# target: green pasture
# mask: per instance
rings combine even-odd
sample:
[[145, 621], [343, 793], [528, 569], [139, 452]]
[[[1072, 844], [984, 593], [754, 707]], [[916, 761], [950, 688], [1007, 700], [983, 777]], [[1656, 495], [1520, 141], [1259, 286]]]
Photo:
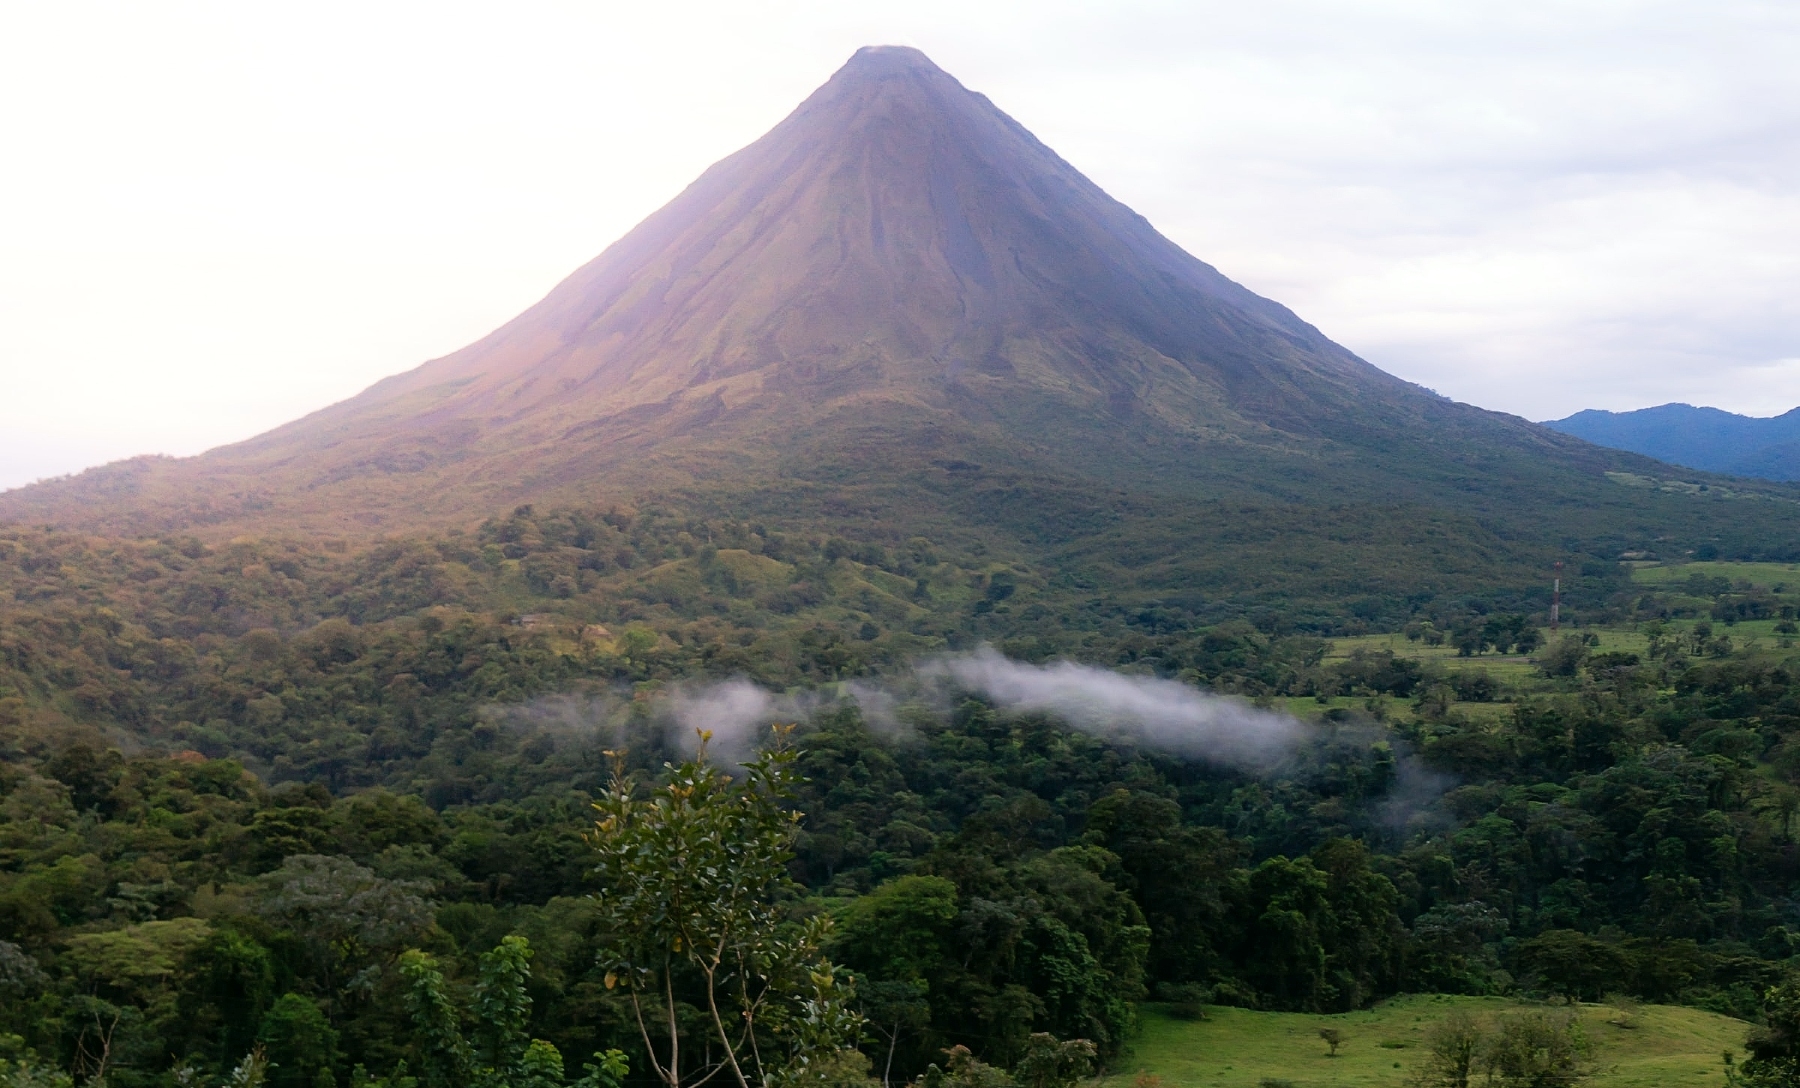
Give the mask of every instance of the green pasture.
[[1783, 585], [1785, 592], [1800, 593], [1800, 564], [1736, 562], [1688, 562], [1690, 563], [1646, 565], [1634, 567], [1632, 582], [1649, 585], [1681, 584], [1697, 573], [1710, 578], [1727, 578], [1736, 586], [1741, 583], [1768, 589]]
[[[1386, 652], [1420, 661], [1446, 675], [1465, 670], [1485, 671], [1508, 690], [1508, 698], [1551, 687], [1528, 655], [1481, 654], [1463, 657], [1449, 641], [1435, 647], [1395, 632], [1330, 639], [1324, 662], [1343, 661], [1358, 652]], [[1650, 564], [1634, 566], [1633, 582], [1665, 594], [1696, 575], [1729, 580], [1734, 587], [1753, 586], [1800, 605], [1800, 564], [1725, 562], [1694, 562], [1670, 565]], [[1713, 637], [1729, 636], [1732, 653], [1786, 659], [1800, 657], [1800, 639], [1777, 631], [1778, 618], [1726, 622], [1705, 616], [1712, 606], [1711, 598], [1685, 598], [1678, 594], [1672, 599], [1702, 613], [1700, 617], [1668, 620], [1661, 624], [1665, 637], [1679, 637], [1703, 621], [1711, 626]], [[1591, 652], [1648, 654], [1649, 640], [1642, 623], [1619, 627], [1570, 626], [1559, 632], [1592, 639]], [[1362, 707], [1364, 699], [1333, 699], [1330, 704], [1314, 704], [1309, 700], [1290, 700], [1289, 711], [1304, 717], [1317, 717], [1333, 706]], [[1458, 704], [1458, 708], [1476, 717], [1497, 704]], [[1558, 636], [1539, 628], [1546, 646]]]
[[[1335, 696], [1323, 701], [1311, 696], [1285, 696], [1274, 698], [1269, 705], [1301, 720], [1322, 719], [1327, 712], [1335, 709], [1356, 712], [1368, 711], [1370, 699], [1366, 697]], [[1392, 711], [1410, 703], [1387, 695], [1375, 696], [1375, 701], [1386, 705]]]
[[[1473, 667], [1488, 669], [1500, 682], [1527, 687], [1539, 678], [1527, 656], [1492, 654], [1461, 657], [1453, 645], [1430, 646], [1396, 632], [1331, 639], [1326, 661], [1343, 660], [1358, 651], [1387, 651], [1450, 669]], [[1734, 587], [1751, 586], [1800, 601], [1800, 563], [1689, 562], [1674, 564], [1633, 564], [1633, 583], [1659, 590], [1677, 588], [1696, 575], [1727, 579]], [[1773, 630], [1779, 619], [1745, 620], [1730, 625], [1701, 617], [1712, 624], [1715, 634], [1730, 635], [1738, 649], [1786, 650], [1781, 634]], [[1594, 652], [1646, 653], [1649, 639], [1636, 624], [1630, 628], [1566, 627], [1563, 632], [1598, 638]], [[1702, 620], [1680, 619], [1666, 622], [1663, 629], [1671, 633], [1683, 632]], [[1711, 609], [1711, 598], [1695, 598], [1690, 603], [1698, 609]], [[1546, 642], [1552, 640], [1549, 630], [1539, 629]]]
[[[1499, 679], [1511, 681], [1537, 675], [1528, 655], [1504, 655], [1491, 652], [1472, 656], [1459, 656], [1457, 648], [1447, 643], [1437, 646], [1427, 645], [1423, 640], [1413, 641], [1398, 632], [1337, 638], [1332, 640], [1325, 658], [1327, 662], [1346, 659], [1359, 650], [1366, 652], [1386, 650], [1398, 655], [1436, 664], [1452, 670], [1461, 667], [1476, 667], [1488, 669]], [[1560, 634], [1594, 635], [1600, 640], [1593, 652], [1647, 652], [1648, 638], [1640, 630], [1625, 628], [1565, 627]], [[1539, 628], [1547, 644], [1553, 637], [1548, 629]], [[1739, 623], [1738, 628], [1749, 629], [1752, 623]], [[1683, 626], [1677, 621], [1671, 628]]]
[[[1288, 1082], [1296, 1088], [1403, 1086], [1422, 1060], [1429, 1028], [1451, 1009], [1463, 1008], [1478, 1016], [1495, 1015], [1526, 1007], [1503, 999], [1408, 995], [1363, 1011], [1334, 1015], [1262, 1012], [1209, 1006], [1205, 1021], [1176, 1020], [1155, 1004], [1143, 1009], [1141, 1031], [1132, 1049], [1101, 1088], [1135, 1088], [1142, 1073], [1159, 1079], [1163, 1088], [1256, 1088], [1265, 1081]], [[1643, 1006], [1631, 1027], [1618, 1011], [1602, 1004], [1580, 1007], [1582, 1029], [1591, 1044], [1596, 1073], [1590, 1083], [1603, 1088], [1658, 1088], [1724, 1085], [1722, 1051], [1740, 1052], [1749, 1024], [1716, 1014], [1674, 1006]], [[1344, 1038], [1337, 1057], [1330, 1057], [1317, 1032], [1327, 1026], [1337, 1028]]]
[[1504, 655], [1491, 653], [1467, 657], [1459, 656], [1455, 647], [1447, 644], [1436, 646], [1427, 645], [1423, 640], [1413, 641], [1398, 633], [1345, 637], [1332, 640], [1325, 658], [1326, 663], [1347, 659], [1357, 651], [1370, 652], [1388, 651], [1398, 656], [1412, 658], [1450, 672], [1463, 668], [1479, 668], [1490, 672], [1496, 680], [1508, 685], [1527, 683], [1537, 676], [1535, 668], [1525, 655]]

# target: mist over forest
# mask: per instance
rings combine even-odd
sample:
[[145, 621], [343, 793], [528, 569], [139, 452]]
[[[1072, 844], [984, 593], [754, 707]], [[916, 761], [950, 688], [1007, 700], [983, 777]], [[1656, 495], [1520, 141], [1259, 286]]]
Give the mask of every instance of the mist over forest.
[[1800, 1061], [1800, 488], [1676, 466], [1444, 398], [1385, 373], [1179, 247], [914, 48], [865, 48], [795, 111], [494, 334], [265, 435], [194, 458], [137, 458], [0, 494], [0, 1088], [701, 1088], [1047, 1088], [1250, 1084], [1795, 1084]]

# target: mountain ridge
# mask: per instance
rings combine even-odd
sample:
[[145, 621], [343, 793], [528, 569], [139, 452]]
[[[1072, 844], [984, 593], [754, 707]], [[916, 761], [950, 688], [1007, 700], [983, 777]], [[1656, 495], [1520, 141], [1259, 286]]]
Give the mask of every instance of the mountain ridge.
[[1589, 409], [1543, 425], [1604, 446], [1628, 450], [1675, 464], [1722, 474], [1785, 481], [1800, 479], [1800, 407], [1773, 417], [1751, 417], [1710, 407], [1673, 403], [1619, 413]]

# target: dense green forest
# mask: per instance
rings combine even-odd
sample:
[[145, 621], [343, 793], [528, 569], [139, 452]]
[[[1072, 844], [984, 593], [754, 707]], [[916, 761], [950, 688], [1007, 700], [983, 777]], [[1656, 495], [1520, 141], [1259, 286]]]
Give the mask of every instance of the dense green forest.
[[[516, 1083], [651, 1083], [653, 1062], [605, 951], [614, 939], [591, 802], [610, 788], [613, 752], [646, 785], [685, 749], [662, 709], [676, 687], [736, 676], [817, 697], [794, 733], [791, 858], [769, 893], [780, 926], [815, 927], [819, 953], [837, 966], [873, 1076], [911, 1080], [956, 1045], [1025, 1079], [1048, 1039], [1088, 1039], [1102, 1062], [1127, 1054], [1140, 1001], [1332, 1012], [1405, 991], [1595, 999], [1612, 991], [1751, 1018], [1799, 950], [1800, 664], [1789, 659], [1795, 605], [1786, 588], [1707, 574], [1638, 583], [1615, 559], [1579, 558], [1569, 568], [1574, 630], [1544, 639], [1540, 599], [1509, 594], [1263, 609], [1212, 623], [1179, 600], [1126, 600], [1004, 555], [917, 538], [879, 543], [655, 515], [521, 510], [471, 533], [358, 547], [273, 541], [117, 540], [20, 529], [0, 534], [0, 1031], [12, 1076], [151, 1085], [242, 1083], [247, 1055], [261, 1054], [271, 1085], [450, 1082], [448, 1038]], [[1276, 766], [1236, 769], [970, 697], [908, 702], [874, 716], [843, 695], [846, 681], [878, 683], [923, 655], [990, 642], [1022, 662], [1066, 657], [1302, 711], [1315, 724]], [[499, 1023], [537, 1049], [504, 1060]], [[1595, 645], [1606, 631], [1630, 631], [1636, 651]], [[1357, 642], [1388, 627], [1398, 650]]]

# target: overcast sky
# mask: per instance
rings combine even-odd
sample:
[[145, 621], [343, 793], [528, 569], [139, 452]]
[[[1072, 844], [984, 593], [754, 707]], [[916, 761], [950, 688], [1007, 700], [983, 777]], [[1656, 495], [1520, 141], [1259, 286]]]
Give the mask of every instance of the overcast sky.
[[1212, 2], [580, 3], [217, 3], [0, 0], [0, 488], [142, 452], [189, 454], [259, 432], [473, 340], [530, 304], [719, 158], [765, 132], [864, 43], [916, 44], [1196, 255], [1299, 314], [1376, 365], [1457, 399], [1544, 420], [1587, 407], [1626, 409], [1679, 400], [1767, 416], [1800, 404], [1800, 2]]

